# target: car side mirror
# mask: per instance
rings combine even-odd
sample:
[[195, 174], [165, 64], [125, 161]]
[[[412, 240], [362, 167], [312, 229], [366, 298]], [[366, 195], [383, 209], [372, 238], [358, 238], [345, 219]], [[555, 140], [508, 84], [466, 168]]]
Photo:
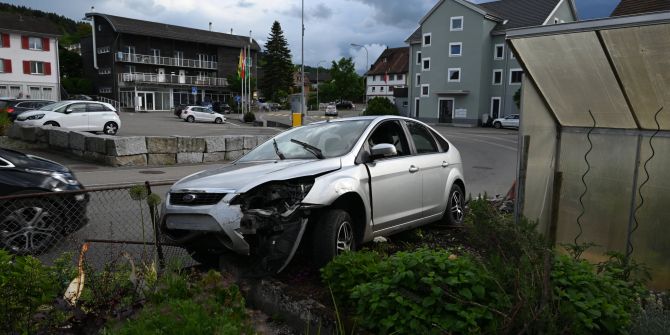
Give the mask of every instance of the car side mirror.
[[374, 145], [371, 149], [371, 157], [374, 161], [376, 159], [383, 158], [397, 156], [397, 151], [395, 146], [391, 144], [387, 143], [381, 143]]
[[69, 108], [67, 109], [66, 109], [64, 113], [67, 114], [69, 114], [73, 112], [73, 110]]

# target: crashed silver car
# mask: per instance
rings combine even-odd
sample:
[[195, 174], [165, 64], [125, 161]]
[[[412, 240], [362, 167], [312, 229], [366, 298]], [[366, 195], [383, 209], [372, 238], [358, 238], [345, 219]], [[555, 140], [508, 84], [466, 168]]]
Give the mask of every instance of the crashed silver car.
[[449, 224], [459, 224], [463, 220], [465, 185], [459, 151], [435, 130], [413, 119], [391, 116], [346, 118], [315, 123], [284, 132], [260, 145], [238, 160], [227, 166], [187, 176], [172, 186], [163, 209], [162, 229], [172, 242], [185, 247], [197, 261], [213, 262], [226, 250], [254, 257], [266, 271], [279, 272], [289, 263], [301, 242], [310, 248], [315, 264], [321, 266], [341, 252], [354, 249], [378, 236], [385, 236], [439, 220]]

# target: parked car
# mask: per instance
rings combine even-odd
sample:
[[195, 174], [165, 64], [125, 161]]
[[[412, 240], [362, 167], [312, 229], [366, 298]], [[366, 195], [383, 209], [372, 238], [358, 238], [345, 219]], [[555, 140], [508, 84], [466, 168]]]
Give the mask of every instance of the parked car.
[[336, 108], [339, 109], [354, 109], [355, 107], [355, 105], [350, 101], [341, 101], [336, 104]]
[[217, 113], [210, 109], [205, 107], [195, 106], [188, 106], [182, 110], [181, 118], [188, 122], [213, 122], [219, 124], [224, 123], [226, 120], [224, 115]]
[[217, 262], [219, 256], [228, 250], [257, 259], [263, 271], [279, 272], [289, 263], [304, 236], [314, 258], [314, 264], [323, 265], [342, 252], [355, 249], [377, 236], [385, 236], [433, 222], [442, 221], [450, 225], [463, 223], [465, 186], [461, 158], [458, 150], [435, 130], [423, 123], [409, 118], [394, 116], [370, 116], [336, 119], [314, 123], [286, 131], [265, 142], [231, 164], [185, 177], [170, 188], [162, 211], [161, 228], [170, 241], [186, 248], [195, 259], [201, 262]]
[[15, 120], [18, 115], [26, 111], [37, 109], [42, 107], [48, 104], [54, 103], [54, 101], [48, 100], [26, 99], [0, 99], [0, 110], [6, 110], [11, 120]]
[[268, 102], [259, 102], [258, 106], [260, 111], [266, 111], [270, 112], [274, 111], [278, 111], [280, 106], [278, 103]]
[[231, 106], [225, 103], [221, 103], [220, 106], [221, 112], [224, 113], [231, 113], [232, 111], [232, 110]]
[[81, 94], [75, 94], [77, 95], [73, 95], [69, 96], [69, 100], [73, 100], [88, 101], [92, 101], [96, 100], [92, 97], [87, 95]]
[[332, 105], [328, 105], [325, 110], [325, 116], [337, 116], [338, 114], [338, 112], [336, 106], [331, 104]]
[[183, 104], [178, 104], [180, 105], [176, 105], [173, 110], [174, 110], [174, 115], [181, 119], [181, 116], [183, 109], [187, 107], [189, 105]]
[[[41, 197], [0, 200], [0, 247], [16, 254], [39, 254], [45, 252], [62, 237], [79, 229], [87, 223], [86, 212], [86, 206], [88, 202], [88, 196], [84, 194], [68, 194], [57, 197]], [[0, 148], [0, 197], [33, 193], [70, 191], [84, 188], [69, 169], [55, 162], [37, 156], [27, 155], [17, 151]]]
[[82, 131], [92, 131], [96, 132], [101, 131], [106, 134], [110, 135], [114, 135], [120, 130], [121, 122], [118, 113], [114, 107], [108, 103], [93, 101], [71, 101], [67, 100], [47, 105], [35, 110], [24, 112], [16, 118], [16, 123], [35, 125], [48, 125]]
[[512, 114], [502, 118], [498, 118], [493, 120], [493, 127], [498, 129], [503, 128], [519, 128], [519, 114]]

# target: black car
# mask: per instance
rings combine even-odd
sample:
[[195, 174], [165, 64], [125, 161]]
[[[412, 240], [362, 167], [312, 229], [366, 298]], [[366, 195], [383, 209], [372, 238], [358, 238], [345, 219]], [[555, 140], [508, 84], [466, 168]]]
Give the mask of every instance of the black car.
[[339, 109], [352, 109], [354, 108], [354, 104], [350, 101], [341, 101], [336, 103], [336, 108]]
[[[87, 223], [86, 212], [86, 206], [88, 202], [88, 195], [81, 193], [68, 193], [59, 195], [20, 197], [25, 194], [82, 190], [84, 188], [69, 169], [55, 162], [39, 157], [25, 154], [16, 151], [0, 148], [0, 247], [16, 254], [22, 255], [43, 253], [65, 236], [81, 228]], [[19, 197], [2, 199], [7, 196], [17, 196]]]
[[181, 119], [181, 115], [182, 111], [189, 105], [183, 104], [178, 104], [180, 105], [175, 105], [174, 110], [174, 115]]
[[26, 111], [35, 110], [40, 108], [44, 106], [56, 102], [49, 100], [25, 99], [0, 99], [0, 110], [6, 110], [11, 120], [15, 120], [17, 116]]

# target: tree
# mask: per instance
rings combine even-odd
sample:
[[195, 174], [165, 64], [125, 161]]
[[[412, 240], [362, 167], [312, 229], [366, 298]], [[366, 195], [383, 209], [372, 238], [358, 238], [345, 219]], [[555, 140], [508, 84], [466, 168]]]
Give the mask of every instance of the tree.
[[399, 115], [397, 108], [389, 99], [382, 97], [376, 97], [369, 100], [365, 113], [365, 115]]
[[264, 60], [265, 64], [263, 69], [264, 75], [263, 81], [261, 86], [265, 96], [277, 100], [277, 92], [280, 91], [288, 92], [292, 85], [293, 77], [293, 65], [290, 51], [279, 22], [275, 21], [272, 26], [270, 34], [265, 45], [266, 53]]
[[351, 100], [358, 101], [361, 97], [365, 95], [365, 86], [361, 78], [356, 72], [352, 58], [341, 58], [338, 62], [333, 61], [330, 71], [331, 77], [331, 81], [325, 90], [327, 94], [334, 94], [333, 98], [339, 100]]

